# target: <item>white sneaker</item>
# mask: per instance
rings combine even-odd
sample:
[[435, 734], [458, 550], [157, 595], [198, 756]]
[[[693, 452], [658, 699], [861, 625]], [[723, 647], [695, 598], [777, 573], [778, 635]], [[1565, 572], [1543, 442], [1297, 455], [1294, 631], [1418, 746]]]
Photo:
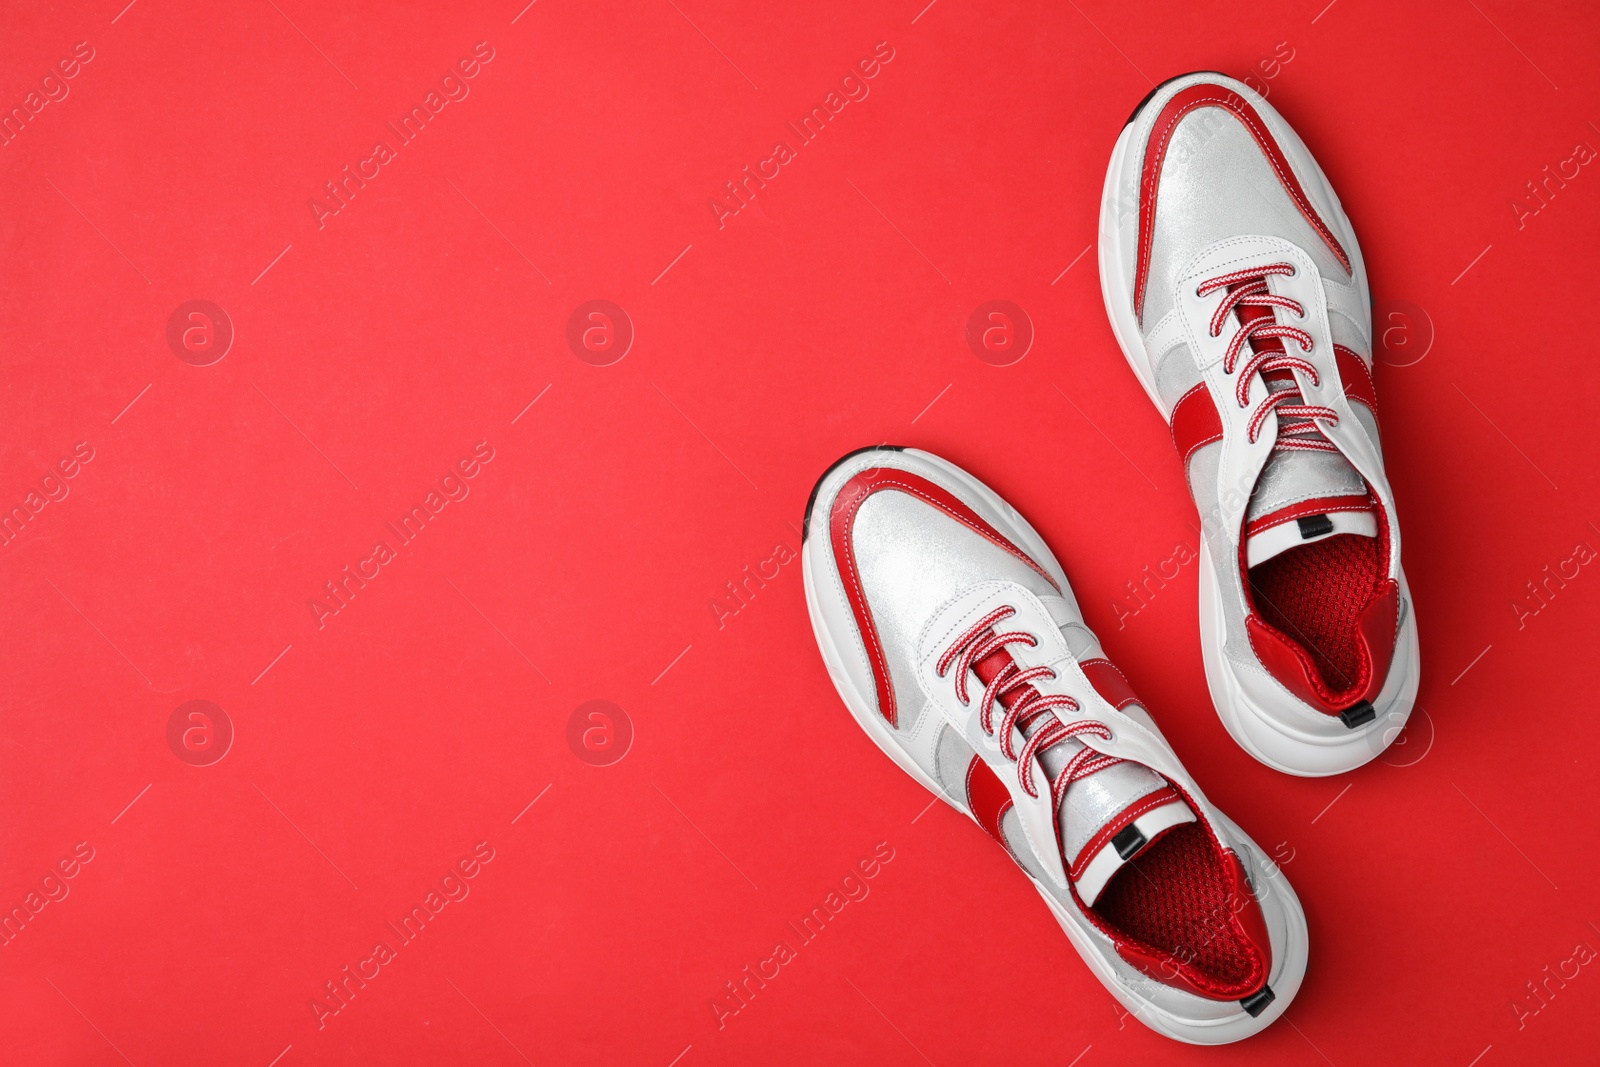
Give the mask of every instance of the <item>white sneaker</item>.
[[848, 709], [879, 747], [905, 771], [992, 835], [1028, 875], [1083, 958], [1112, 995], [1149, 1027], [1174, 1039], [1218, 1045], [1251, 1036], [1280, 1016], [1301, 985], [1307, 959], [1307, 926], [1299, 902], [1282, 873], [1240, 829], [1207, 801], [1080, 615], [1061, 567], [1031, 526], [969, 473], [924, 452], [885, 447], [850, 453], [824, 473], [807, 508], [802, 559], [808, 608], [824, 661]]
[[1382, 455], [1373, 386], [1370, 296], [1360, 251], [1348, 219], [1311, 154], [1274, 109], [1245, 85], [1218, 73], [1194, 73], [1164, 82], [1139, 106], [1118, 139], [1107, 175], [1100, 213], [1099, 258], [1103, 294], [1117, 340], [1153, 402], [1168, 421], [1202, 520], [1201, 647], [1211, 694], [1226, 728], [1245, 750], [1274, 769], [1307, 776], [1346, 772], [1372, 759], [1397, 737], [1415, 703], [1419, 674], [1415, 617], [1400, 560], [1400, 530]]

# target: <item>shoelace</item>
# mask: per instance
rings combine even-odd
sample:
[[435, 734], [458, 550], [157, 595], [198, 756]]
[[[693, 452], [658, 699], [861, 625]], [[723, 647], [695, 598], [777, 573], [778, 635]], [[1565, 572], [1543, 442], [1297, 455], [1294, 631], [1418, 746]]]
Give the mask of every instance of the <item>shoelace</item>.
[[[1248, 394], [1254, 375], [1261, 374], [1264, 384], [1275, 371], [1279, 380], [1288, 377], [1284, 372], [1296, 369], [1306, 374], [1315, 386], [1321, 380], [1313, 363], [1284, 349], [1283, 340], [1296, 341], [1302, 353], [1310, 353], [1314, 342], [1309, 332], [1277, 321], [1275, 314], [1247, 317], [1231, 338], [1224, 359], [1224, 372], [1231, 375], [1246, 344], [1258, 339], [1279, 339], [1276, 347], [1251, 348], [1250, 357], [1237, 375], [1235, 395], [1241, 408], [1248, 406]], [[1323, 435], [1315, 420], [1337, 423], [1339, 415], [1329, 407], [1305, 404], [1298, 387], [1292, 384], [1273, 391], [1253, 411], [1248, 427], [1248, 442], [1255, 443], [1268, 412], [1278, 411], [1279, 429], [1274, 449], [1338, 451]], [[1211, 318], [1210, 335], [1219, 337], [1230, 313], [1243, 308], [1282, 308], [1303, 319], [1305, 312], [1300, 302], [1269, 292], [1267, 278], [1274, 275], [1292, 276], [1297, 270], [1292, 264], [1281, 263], [1240, 270], [1203, 281], [1196, 291], [1202, 298], [1221, 289], [1229, 290]]]
[[[1054, 715], [1054, 708], [1078, 710], [1078, 701], [1065, 694], [1046, 695], [1039, 692], [1032, 683], [1056, 678], [1055, 672], [1044, 665], [1021, 669], [1011, 660], [986, 684], [980, 707], [980, 725], [989, 736], [996, 736], [991, 716], [997, 699], [1024, 689], [1022, 697], [1009, 706], [998, 728], [1001, 753], [1018, 764], [1018, 781], [1030, 798], [1038, 795], [1032, 780], [1032, 757], [1081, 734], [1092, 734], [1108, 741], [1113, 737], [1110, 728], [1094, 719], [1081, 719], [1068, 725]], [[1036, 637], [1023, 631], [995, 632], [996, 625], [1017, 613], [1009, 606], [995, 609], [963, 633], [944, 653], [937, 664], [937, 674], [943, 678], [954, 665], [956, 694], [964, 705], [969, 705], [967, 678], [975, 665], [1011, 644], [1038, 645]], [[1083, 745], [1051, 782], [1052, 811], [1057, 811], [1070, 783], [1123, 761]], [[1042, 716], [1050, 716], [1027, 739], [1020, 753], [1013, 752], [1012, 732], [1033, 723]]]

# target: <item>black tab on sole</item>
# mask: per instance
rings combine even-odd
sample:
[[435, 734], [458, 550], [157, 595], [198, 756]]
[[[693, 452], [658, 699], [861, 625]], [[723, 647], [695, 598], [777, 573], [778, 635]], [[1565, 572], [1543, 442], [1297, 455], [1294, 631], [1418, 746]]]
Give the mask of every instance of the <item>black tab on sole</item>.
[[1355, 729], [1374, 721], [1376, 717], [1375, 709], [1370, 702], [1363, 700], [1339, 713], [1339, 718], [1348, 729]]
[[1264, 985], [1261, 989], [1247, 997], [1243, 998], [1238, 1002], [1251, 1017], [1258, 1017], [1275, 999], [1275, 994], [1268, 985]]
[[1135, 824], [1130, 824], [1114, 836], [1111, 842], [1120, 857], [1125, 861], [1130, 859], [1140, 851], [1148, 842], [1144, 834], [1139, 830]]

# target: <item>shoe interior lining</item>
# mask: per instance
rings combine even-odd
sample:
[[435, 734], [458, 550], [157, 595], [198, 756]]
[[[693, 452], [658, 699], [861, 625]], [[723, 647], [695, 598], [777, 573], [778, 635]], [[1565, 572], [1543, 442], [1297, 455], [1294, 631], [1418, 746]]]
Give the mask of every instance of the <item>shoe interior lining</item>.
[[1182, 824], [1161, 836], [1115, 874], [1092, 909], [1110, 928], [1151, 951], [1188, 964], [1189, 969], [1222, 996], [1244, 996], [1260, 985], [1257, 951], [1236, 929], [1230, 904], [1230, 880], [1218, 850], [1201, 823]]
[[1336, 693], [1348, 690], [1360, 680], [1362, 649], [1359, 633], [1359, 618], [1383, 577], [1378, 539], [1359, 535], [1341, 534], [1291, 549], [1249, 570], [1249, 577], [1254, 603], [1262, 619], [1306, 649], [1328, 689]]

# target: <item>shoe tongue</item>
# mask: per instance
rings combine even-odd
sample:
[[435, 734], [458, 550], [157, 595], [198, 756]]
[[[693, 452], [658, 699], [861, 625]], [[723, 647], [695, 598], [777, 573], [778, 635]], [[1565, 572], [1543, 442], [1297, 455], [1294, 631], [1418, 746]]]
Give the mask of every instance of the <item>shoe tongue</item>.
[[[1342, 454], [1331, 450], [1274, 449], [1258, 478], [1246, 516], [1246, 567], [1253, 567], [1302, 544], [1345, 533], [1377, 537], [1377, 524], [1364, 479]], [[1284, 369], [1266, 374], [1264, 381], [1269, 391], [1299, 390], [1295, 376]], [[1259, 319], [1276, 319], [1276, 309], [1245, 305], [1234, 312], [1241, 327]], [[1252, 337], [1249, 347], [1256, 353], [1283, 353], [1284, 347], [1280, 339]], [[1312, 423], [1290, 418], [1286, 430], [1280, 414], [1280, 436], [1311, 428]]]
[[[1180, 793], [1163, 777], [1140, 763], [1124, 760], [1070, 783], [1057, 814], [1059, 844], [1068, 875], [1084, 905], [1092, 907], [1114, 874], [1172, 827], [1198, 820]], [[1067, 739], [1038, 754], [1045, 774], [1035, 774], [1035, 787], [1042, 791], [1084, 746], [1075, 739]], [[974, 671], [986, 686], [1012, 659], [1003, 649], [974, 665]], [[1024, 697], [1031, 687], [1023, 687], [998, 699], [1006, 708]], [[1021, 728], [1029, 736], [1049, 719], [1043, 715]]]
[[[1247, 513], [1245, 534], [1247, 567], [1255, 566], [1300, 545], [1342, 534], [1377, 537], [1377, 519], [1364, 479], [1340, 452], [1308, 449], [1277, 449], [1270, 455], [1256, 483]], [[1295, 387], [1292, 382], [1268, 382], [1273, 391]]]

